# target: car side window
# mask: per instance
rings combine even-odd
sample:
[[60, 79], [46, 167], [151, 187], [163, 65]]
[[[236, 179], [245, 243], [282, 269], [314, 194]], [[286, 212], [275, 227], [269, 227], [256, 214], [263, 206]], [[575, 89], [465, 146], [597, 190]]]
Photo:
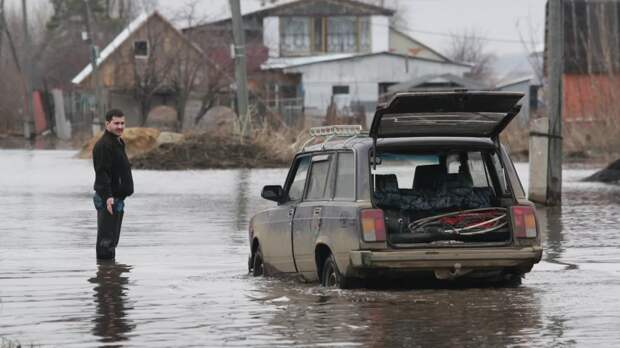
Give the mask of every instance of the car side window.
[[499, 156], [495, 153], [491, 155], [491, 159], [495, 168], [496, 174], [498, 178], [500, 185], [500, 187], [502, 194], [508, 194], [509, 192], [506, 181], [506, 174], [504, 169], [499, 159]]
[[355, 173], [353, 153], [347, 152], [342, 152], [338, 154], [336, 183], [334, 199], [339, 200], [351, 200], [355, 199], [355, 178], [354, 173]]
[[473, 186], [478, 188], [493, 187], [489, 181], [487, 169], [483, 160], [480, 152], [468, 152], [468, 160], [469, 172], [472, 178]]
[[301, 200], [304, 190], [307, 174], [309, 168], [310, 162], [310, 156], [305, 156], [298, 159], [297, 162], [293, 179], [288, 190], [288, 197], [290, 201], [296, 201]]
[[307, 200], [316, 200], [329, 199], [331, 195], [330, 189], [329, 189], [327, 184], [330, 165], [330, 155], [320, 155], [313, 157], [309, 179], [308, 190], [306, 197]]

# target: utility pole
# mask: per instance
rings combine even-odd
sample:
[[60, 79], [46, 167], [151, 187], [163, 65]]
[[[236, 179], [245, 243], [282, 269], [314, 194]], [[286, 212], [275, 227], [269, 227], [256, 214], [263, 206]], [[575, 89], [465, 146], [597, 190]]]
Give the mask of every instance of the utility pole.
[[548, 117], [533, 120], [530, 135], [530, 170], [529, 199], [546, 205], [553, 206], [561, 204], [562, 174], [562, 77], [564, 70], [564, 0], [547, 0], [547, 50], [548, 54], [546, 62], [548, 77], [546, 95], [549, 101], [547, 111]]
[[98, 47], [95, 43], [92, 32], [92, 28], [91, 24], [92, 20], [92, 16], [90, 7], [89, 0], [84, 0], [85, 8], [85, 22], [87, 34], [87, 42], [90, 48], [90, 58], [92, 69], [91, 75], [95, 85], [95, 114], [92, 121], [92, 131], [95, 136], [100, 130], [100, 122], [99, 117], [102, 116], [103, 112], [102, 91], [101, 82], [99, 78], [98, 60], [99, 56], [99, 51]]
[[238, 113], [240, 133], [242, 137], [248, 136], [250, 129], [250, 115], [248, 111], [247, 73], [246, 66], [245, 44], [245, 40], [242, 22], [240, 4], [240, 0], [229, 0], [232, 18], [234, 49], [235, 72], [237, 99]]
[[25, 90], [26, 93], [24, 103], [25, 110], [24, 114], [23, 129], [25, 138], [30, 139], [33, 135], [33, 129], [34, 127], [33, 122], [34, 118], [33, 111], [33, 83], [32, 74], [33, 70], [31, 56], [32, 49], [31, 48], [31, 39], [28, 27], [28, 21], [26, 0], [22, 0], [22, 8], [24, 40], [24, 53], [23, 57], [24, 61], [23, 67]]
[[550, 27], [549, 46], [550, 58], [548, 66], [549, 70], [549, 96], [550, 100], [549, 111], [549, 162], [547, 178], [547, 197], [546, 201], [547, 205], [561, 205], [562, 179], [562, 102], [563, 96], [562, 77], [564, 70], [564, 0], [549, 0], [549, 21]]

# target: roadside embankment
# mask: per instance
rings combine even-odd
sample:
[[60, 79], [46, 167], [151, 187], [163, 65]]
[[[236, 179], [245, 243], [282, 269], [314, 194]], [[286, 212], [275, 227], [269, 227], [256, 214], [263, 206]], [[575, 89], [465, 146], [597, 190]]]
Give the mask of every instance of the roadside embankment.
[[271, 168], [288, 166], [294, 154], [292, 145], [282, 136], [275, 134], [255, 134], [251, 137], [242, 141], [237, 137], [211, 133], [198, 133], [194, 134], [187, 134], [180, 142], [162, 144], [149, 151], [134, 157], [131, 161], [134, 168], [162, 170], [204, 169], [243, 168]]
[[[158, 129], [154, 128], [144, 128], [137, 127], [133, 128], [126, 128], [122, 137], [125, 142], [127, 154], [131, 158], [150, 151], [163, 144], [178, 142], [183, 139], [183, 134], [168, 132], [162, 132]], [[92, 150], [95, 144], [100, 139], [102, 132], [89, 140], [82, 147], [78, 155], [81, 158], [91, 158], [92, 154]]]
[[620, 183], [620, 160], [616, 160], [603, 169], [582, 180], [584, 181], [593, 182], [616, 183]]
[[[127, 128], [123, 135], [126, 145], [126, 150], [134, 169], [171, 170], [225, 168], [260, 168], [287, 167], [295, 153], [297, 137], [290, 132], [279, 132], [271, 130], [261, 129], [253, 131], [252, 135], [243, 141], [238, 137], [224, 131], [214, 132], [188, 133], [182, 134], [178, 133], [162, 132], [153, 128]], [[81, 158], [90, 158], [92, 154], [92, 149], [100, 135], [89, 140], [82, 148], [78, 155]]]

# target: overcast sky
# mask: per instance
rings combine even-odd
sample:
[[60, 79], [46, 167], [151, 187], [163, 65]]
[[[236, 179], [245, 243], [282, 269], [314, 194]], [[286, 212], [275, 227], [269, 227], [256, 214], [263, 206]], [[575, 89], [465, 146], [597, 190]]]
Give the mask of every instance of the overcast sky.
[[[408, 32], [417, 39], [443, 53], [449, 50], [451, 42], [451, 35], [469, 31], [473, 31], [487, 39], [487, 50], [500, 56], [509, 54], [524, 53], [537, 46], [542, 49], [543, 40], [545, 8], [546, 0], [385, 0], [387, 4], [394, 5], [400, 9]], [[172, 17], [190, 3], [198, 3], [195, 13], [200, 18], [215, 18], [227, 16], [229, 12], [228, 0], [146, 0], [158, 3], [157, 7], [165, 16]], [[260, 0], [241, 0], [242, 13], [260, 9]], [[49, 7], [47, 0], [27, 0], [29, 7]], [[13, 7], [19, 6], [22, 0], [7, 0], [8, 6]], [[520, 41], [527, 40], [527, 47]], [[278, 0], [286, 2], [292, 0]]]
[[[546, 0], [387, 0], [387, 4], [394, 4], [402, 10], [408, 31], [412, 36], [444, 53], [450, 48], [451, 39], [450, 34], [457, 34], [466, 31], [474, 31], [487, 39], [488, 50], [499, 55], [510, 53], [522, 53], [527, 50], [521, 40], [534, 41], [542, 48], [543, 41], [545, 8]], [[228, 0], [202, 0], [197, 11], [211, 18], [221, 17], [228, 14]], [[159, 0], [159, 8], [167, 15], [171, 15], [193, 0]], [[259, 0], [241, 0], [242, 12], [259, 9]], [[534, 47], [533, 43], [527, 42], [527, 49]]]

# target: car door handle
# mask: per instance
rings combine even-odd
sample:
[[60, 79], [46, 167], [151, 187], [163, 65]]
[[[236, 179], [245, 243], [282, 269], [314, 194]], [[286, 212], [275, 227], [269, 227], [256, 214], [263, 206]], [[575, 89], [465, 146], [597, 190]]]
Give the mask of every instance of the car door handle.
[[319, 207], [317, 207], [313, 209], [313, 216], [319, 216], [321, 212], [322, 209]]
[[291, 217], [293, 216], [295, 210], [296, 209], [292, 208], [288, 210], [288, 216]]

